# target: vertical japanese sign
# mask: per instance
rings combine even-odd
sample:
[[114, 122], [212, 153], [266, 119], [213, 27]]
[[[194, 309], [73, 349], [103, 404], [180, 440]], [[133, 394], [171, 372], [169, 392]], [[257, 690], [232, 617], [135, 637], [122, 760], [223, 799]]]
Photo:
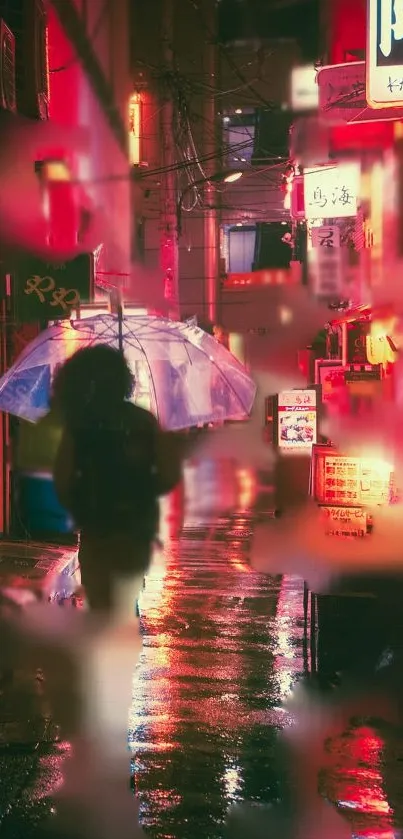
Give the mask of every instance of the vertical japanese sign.
[[357, 216], [357, 203], [360, 187], [360, 163], [353, 163], [337, 164], [326, 167], [315, 167], [304, 171], [304, 187], [305, 215], [308, 220]]
[[278, 395], [278, 446], [283, 452], [296, 454], [310, 451], [312, 447], [317, 441], [317, 391], [313, 389], [306, 389], [302, 390], [294, 390], [283, 392]]
[[92, 254], [82, 254], [73, 260], [58, 264], [48, 263], [34, 257], [25, 260], [19, 264], [16, 280], [15, 307], [17, 320], [22, 323], [51, 321], [70, 317], [72, 311], [85, 302], [89, 302], [92, 295], [94, 276], [94, 259]]
[[311, 233], [312, 246], [321, 248], [325, 250], [336, 248], [340, 248], [340, 229], [335, 225], [329, 225], [327, 226], [313, 227]]
[[368, 0], [367, 51], [367, 63], [366, 96], [368, 104], [371, 108], [379, 108], [403, 106], [403, 0]]
[[315, 296], [321, 299], [333, 300], [341, 298], [343, 291], [343, 273], [340, 229], [335, 225], [329, 225], [312, 228], [311, 233], [312, 248], [308, 252], [308, 276], [310, 289]]

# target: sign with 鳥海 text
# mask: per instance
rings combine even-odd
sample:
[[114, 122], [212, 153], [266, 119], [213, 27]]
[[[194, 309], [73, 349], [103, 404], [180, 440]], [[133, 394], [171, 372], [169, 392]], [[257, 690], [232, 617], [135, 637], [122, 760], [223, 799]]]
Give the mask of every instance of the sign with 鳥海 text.
[[357, 205], [360, 189], [360, 163], [351, 162], [329, 166], [306, 169], [304, 173], [304, 189], [305, 217], [309, 220], [357, 216]]
[[366, 92], [366, 98], [371, 109], [403, 107], [403, 0], [368, 0], [367, 47], [366, 61], [367, 65]]
[[68, 318], [72, 312], [82, 304], [90, 301], [92, 293], [94, 277], [94, 262], [92, 254], [82, 254], [73, 260], [56, 264], [48, 263], [36, 257], [31, 257], [19, 263], [15, 289], [15, 314], [18, 321], [22, 323], [35, 322], [44, 322]]

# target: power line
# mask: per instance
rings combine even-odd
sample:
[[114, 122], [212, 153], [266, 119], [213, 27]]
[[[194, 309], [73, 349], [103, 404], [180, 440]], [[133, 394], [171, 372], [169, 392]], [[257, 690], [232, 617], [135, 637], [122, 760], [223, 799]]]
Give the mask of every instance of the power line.
[[201, 8], [197, 0], [188, 0], [188, 1], [198, 13], [203, 26], [210, 39], [217, 43], [218, 48], [223, 56], [242, 84], [246, 86], [256, 98], [258, 100], [269, 110], [273, 109], [274, 103], [270, 102], [263, 97], [245, 77], [223, 43], [218, 40], [214, 32], [212, 32], [206, 21]]
[[[105, 0], [105, 1], [101, 9], [93, 30], [89, 37], [92, 43], [96, 40], [98, 36], [107, 13], [109, 5], [109, 1]], [[74, 55], [70, 60], [66, 62], [62, 65], [55, 68], [49, 68], [49, 73], [58, 73], [70, 69], [70, 67], [81, 61], [80, 57], [78, 55]]]

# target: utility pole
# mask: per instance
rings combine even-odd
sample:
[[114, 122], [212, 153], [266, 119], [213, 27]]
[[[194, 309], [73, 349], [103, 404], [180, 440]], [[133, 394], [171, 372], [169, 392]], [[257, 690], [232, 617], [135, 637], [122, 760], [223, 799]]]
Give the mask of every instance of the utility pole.
[[[216, 86], [217, 62], [217, 36], [216, 5], [214, 0], [209, 0], [207, 13], [208, 17], [208, 32], [205, 50], [205, 67], [207, 90], [205, 99], [204, 114], [205, 135], [203, 153], [206, 160], [206, 176], [211, 175], [216, 171], [217, 165], [216, 159], [217, 151], [216, 100], [214, 94]], [[204, 252], [205, 294], [205, 304], [208, 319], [215, 324], [219, 318], [219, 219], [216, 207], [217, 193], [214, 184], [207, 182], [205, 193], [207, 207], [214, 207], [214, 209], [206, 209], [204, 220]]]
[[162, 61], [164, 71], [171, 79], [162, 80], [161, 101], [161, 130], [163, 174], [161, 178], [161, 237], [160, 260], [163, 273], [164, 295], [168, 305], [169, 316], [177, 320], [180, 316], [178, 275], [179, 265], [178, 235], [177, 226], [177, 176], [175, 168], [177, 162], [176, 149], [174, 137], [174, 106], [172, 92], [170, 86], [174, 69], [173, 37], [175, 0], [163, 0], [161, 31]]

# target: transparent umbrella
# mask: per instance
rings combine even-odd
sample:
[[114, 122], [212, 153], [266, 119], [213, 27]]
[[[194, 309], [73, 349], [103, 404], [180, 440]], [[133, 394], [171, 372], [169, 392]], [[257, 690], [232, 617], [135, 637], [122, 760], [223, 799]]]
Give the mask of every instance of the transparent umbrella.
[[228, 350], [197, 326], [172, 321], [156, 316], [142, 315], [118, 316], [107, 314], [61, 323], [44, 331], [28, 345], [14, 364], [0, 380], [0, 409], [35, 423], [48, 412], [52, 378], [57, 367], [81, 347], [102, 344], [119, 348], [121, 342], [126, 357], [132, 369], [136, 382], [133, 401], [150, 409], [158, 418], [163, 427], [170, 430], [179, 430], [201, 424], [221, 422], [227, 420], [244, 420], [250, 415], [257, 389], [246, 370]]

